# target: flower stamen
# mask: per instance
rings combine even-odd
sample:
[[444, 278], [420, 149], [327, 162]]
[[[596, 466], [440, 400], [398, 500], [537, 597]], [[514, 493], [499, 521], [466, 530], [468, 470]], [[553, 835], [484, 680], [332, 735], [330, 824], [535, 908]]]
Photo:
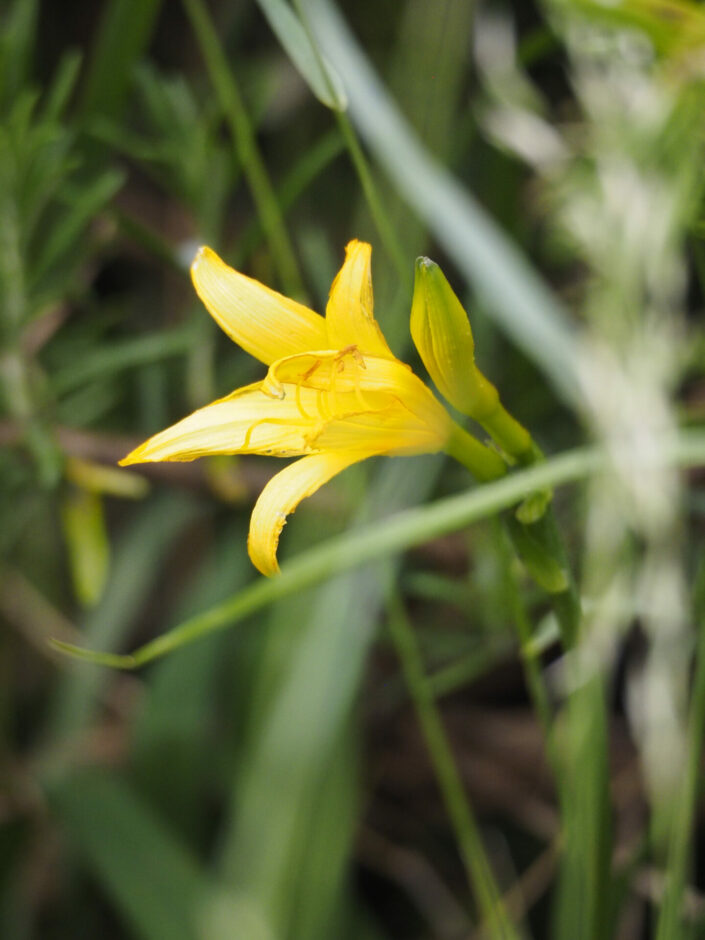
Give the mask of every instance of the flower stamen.
[[301, 391], [304, 380], [302, 376], [297, 382], [295, 395], [296, 405], [299, 412], [304, 419], [310, 421], [314, 418], [306, 412], [301, 399]]
[[[252, 435], [256, 428], [266, 424], [278, 426], [291, 427], [289, 426], [306, 427], [310, 424], [310, 419], [275, 418], [271, 417], [266, 417], [253, 422], [247, 429], [242, 446], [242, 451], [246, 451], [250, 448], [251, 444]], [[302, 434], [303, 441], [307, 444], [307, 435]]]

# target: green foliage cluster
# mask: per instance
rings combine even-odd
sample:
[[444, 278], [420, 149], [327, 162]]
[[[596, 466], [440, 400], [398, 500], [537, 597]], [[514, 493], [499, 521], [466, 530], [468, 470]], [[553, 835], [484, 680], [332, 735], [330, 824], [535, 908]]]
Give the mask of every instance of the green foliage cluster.
[[[331, 0], [232, 2], [107, 0], [60, 25], [49, 2], [8, 0], [0, 7], [0, 936], [13, 940], [110, 937], [146, 940], [349, 940], [553, 937], [568, 940], [705, 936], [705, 882], [693, 863], [705, 836], [698, 816], [705, 707], [703, 520], [703, 392], [705, 11], [691, 0], [549, 0], [542, 4], [412, 0], [344, 5], [351, 24]], [[256, 578], [244, 550], [249, 511], [273, 468], [266, 458], [231, 458], [122, 470], [115, 463], [144, 437], [253, 377], [251, 361], [219, 335], [189, 287], [188, 266], [198, 244], [209, 243], [234, 266], [321, 311], [346, 241], [356, 236], [374, 243], [376, 313], [397, 355], [411, 356], [408, 329], [415, 256], [433, 254], [468, 297], [478, 362], [548, 458], [477, 489], [440, 457], [368, 461], [306, 503], [286, 530], [281, 577]], [[581, 612], [550, 605], [551, 580], [511, 510], [549, 490], [581, 597]], [[506, 528], [524, 545], [525, 566], [513, 555]]]

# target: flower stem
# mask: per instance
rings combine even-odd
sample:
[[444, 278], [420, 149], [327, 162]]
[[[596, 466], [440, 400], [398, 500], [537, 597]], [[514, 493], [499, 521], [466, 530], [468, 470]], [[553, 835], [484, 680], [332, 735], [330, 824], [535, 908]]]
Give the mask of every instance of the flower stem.
[[461, 427], [454, 423], [445, 448], [446, 452], [468, 469], [475, 478], [480, 481], [488, 481], [498, 479], [506, 474], [506, 464], [499, 454], [480, 442]]
[[400, 660], [405, 680], [411, 696], [447, 811], [456, 833], [461, 854], [488, 936], [500, 940], [518, 939], [518, 933], [506, 910], [487, 857], [476, 821], [464, 789], [438, 709], [434, 700], [430, 684], [425, 674], [421, 655], [414, 633], [398, 596], [391, 596], [388, 608], [388, 621], [390, 633]]
[[537, 449], [528, 430], [522, 425], [498, 402], [496, 408], [488, 415], [478, 420], [482, 427], [487, 431], [498, 446], [522, 465], [527, 465], [535, 461]]
[[[558, 529], [552, 508], [546, 499], [537, 518], [527, 521], [519, 511], [518, 517], [504, 520], [515, 550], [533, 577], [549, 594], [560, 629], [564, 648], [571, 648], [576, 642], [581, 615], [581, 608], [576, 586], [570, 570], [564, 545]], [[476, 479], [484, 482], [499, 478], [506, 473], [506, 466], [498, 454], [479, 442], [459, 426], [455, 424], [445, 449], [447, 453], [466, 467]], [[542, 453], [529, 435], [529, 447], [524, 450], [524, 463], [533, 463], [543, 459]], [[532, 498], [528, 497], [523, 506]]]
[[496, 516], [493, 520], [493, 528], [503, 580], [504, 591], [508, 597], [512, 618], [519, 642], [519, 652], [523, 664], [527, 685], [535, 711], [541, 725], [549, 758], [554, 764], [552, 733], [552, 716], [549, 691], [544, 681], [539, 655], [533, 642], [533, 631], [521, 593], [513, 563], [511, 542], [505, 529]]

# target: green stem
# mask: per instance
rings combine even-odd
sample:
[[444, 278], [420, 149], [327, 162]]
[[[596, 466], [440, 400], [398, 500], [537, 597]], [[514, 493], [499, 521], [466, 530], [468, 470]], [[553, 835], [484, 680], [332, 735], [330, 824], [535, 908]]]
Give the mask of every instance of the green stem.
[[241, 162], [258, 212], [262, 221], [285, 292], [294, 297], [305, 297], [305, 291], [294, 251], [289, 239], [274, 191], [256, 142], [255, 133], [233, 73], [229, 67], [214, 26], [203, 0], [182, 0], [183, 4], [192, 26], [214, 88], [226, 117], [236, 151]]
[[519, 588], [513, 564], [511, 544], [506, 531], [501, 525], [498, 518], [494, 517], [493, 524], [500, 562], [502, 567], [505, 590], [509, 598], [512, 617], [519, 641], [519, 650], [531, 699], [542, 728], [547, 751], [551, 763], [555, 766], [552, 731], [552, 715], [549, 692], [544, 681], [540, 659], [533, 641], [533, 630]]
[[34, 390], [30, 366], [20, 348], [0, 352], [0, 389], [3, 394], [7, 411], [22, 429], [24, 442], [34, 459], [40, 483], [48, 489], [57, 484], [61, 475], [63, 458], [50, 430], [38, 415], [38, 409], [34, 400]]
[[705, 734], [705, 605], [705, 555], [701, 560], [695, 594], [695, 622], [699, 624], [692, 698], [689, 718], [688, 751], [684, 776], [679, 796], [675, 802], [672, 824], [668, 863], [665, 873], [666, 885], [657, 927], [656, 940], [664, 940], [683, 935], [682, 911], [684, 891], [688, 875], [692, 847], [693, 825], [698, 786], [703, 738]]
[[[389, 216], [383, 205], [374, 182], [370, 168], [352, 124], [344, 111], [334, 109], [334, 114], [358, 177], [373, 220], [386, 251], [395, 265], [400, 281], [411, 288], [411, 276], [403, 249], [394, 229], [390, 223]], [[329, 73], [318, 46], [317, 40], [309, 24], [307, 15], [300, 0], [296, 0], [295, 6], [331, 95], [335, 100], [336, 92], [331, 83]]]
[[[568, 563], [567, 553], [550, 503], [551, 491], [543, 491], [528, 497], [516, 513], [516, 519], [507, 520], [507, 529], [517, 552], [536, 581], [549, 592], [561, 632], [564, 648], [570, 648], [576, 643], [581, 615], [579, 595]], [[497, 404], [488, 414], [478, 415], [477, 419], [498, 445], [521, 465], [527, 466], [543, 460], [543, 454], [533, 440], [529, 431], [512, 417], [496, 397]], [[480, 476], [475, 467], [487, 473], [488, 465], [482, 454], [470, 448], [463, 438], [456, 441], [458, 435], [454, 435], [446, 451], [467, 467], [479, 479], [494, 479]], [[480, 372], [481, 377], [494, 392], [493, 387]]]
[[499, 402], [492, 413], [478, 420], [482, 427], [487, 431], [498, 446], [522, 465], [533, 463], [537, 456], [537, 451], [529, 431], [522, 425]]
[[500, 455], [480, 442], [461, 427], [454, 423], [444, 451], [467, 468], [478, 481], [488, 481], [498, 479], [506, 474], [506, 465]]
[[518, 937], [518, 933], [505, 908], [484, 849], [478, 827], [464, 789], [423, 665], [421, 654], [413, 631], [399, 598], [392, 597], [389, 604], [388, 619], [390, 633], [402, 666], [404, 677], [412, 699], [447, 811], [456, 833], [462, 858], [480, 912], [485, 923], [488, 936], [501, 940]]
[[[526, 469], [522, 469], [492, 483], [441, 499], [430, 505], [411, 509], [329, 540], [289, 561], [277, 577], [258, 580], [145, 644], [131, 654], [122, 655], [92, 650], [52, 640], [53, 647], [78, 659], [129, 670], [137, 668], [215, 632], [232, 626], [273, 602], [292, 596], [339, 573], [407, 549], [492, 516], [514, 505], [529, 493], [541, 488], [561, 486], [601, 472], [609, 465], [607, 454], [603, 449], [594, 446], [567, 452]], [[665, 442], [662, 457], [665, 465], [688, 468], [705, 465], [705, 434], [700, 430], [681, 430], [674, 440]]]
[[335, 111], [335, 116], [358, 177], [373, 220], [385, 249], [395, 266], [401, 282], [411, 291], [412, 279], [410, 267], [407, 263], [400, 241], [390, 223], [389, 216], [382, 203], [375, 185], [368, 162], [350, 121], [344, 112]]
[[[507, 521], [507, 528], [517, 553], [533, 577], [549, 594], [559, 625], [564, 646], [567, 650], [574, 645], [577, 637], [581, 614], [579, 595], [568, 564], [567, 554], [557, 526], [552, 508], [549, 504], [535, 521], [528, 523], [516, 518]], [[483, 445], [455, 424], [445, 449], [447, 453], [466, 467], [480, 482], [494, 480], [506, 473], [506, 467], [498, 454]], [[533, 462], [542, 456], [530, 437], [531, 449], [526, 452], [527, 462]]]

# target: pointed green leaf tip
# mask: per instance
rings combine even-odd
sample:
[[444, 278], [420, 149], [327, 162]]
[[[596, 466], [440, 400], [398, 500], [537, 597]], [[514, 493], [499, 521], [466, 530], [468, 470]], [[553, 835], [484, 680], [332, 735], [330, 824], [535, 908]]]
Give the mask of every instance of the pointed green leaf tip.
[[415, 264], [415, 279], [410, 326], [413, 339], [425, 366], [437, 388], [450, 403], [461, 412], [479, 421], [494, 412], [498, 404], [498, 394], [493, 385], [480, 373], [474, 362], [474, 342], [468, 316], [439, 266], [426, 257], [418, 257]]

